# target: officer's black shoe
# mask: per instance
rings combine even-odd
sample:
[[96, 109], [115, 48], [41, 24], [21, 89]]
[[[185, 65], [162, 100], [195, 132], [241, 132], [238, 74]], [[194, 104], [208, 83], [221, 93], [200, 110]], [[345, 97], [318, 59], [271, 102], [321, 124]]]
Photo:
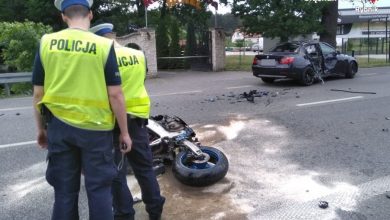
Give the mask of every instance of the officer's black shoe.
[[125, 215], [116, 215], [114, 216], [114, 220], [133, 220], [135, 219], [133, 215], [127, 214]]
[[149, 220], [161, 220], [161, 215], [157, 216], [149, 216]]

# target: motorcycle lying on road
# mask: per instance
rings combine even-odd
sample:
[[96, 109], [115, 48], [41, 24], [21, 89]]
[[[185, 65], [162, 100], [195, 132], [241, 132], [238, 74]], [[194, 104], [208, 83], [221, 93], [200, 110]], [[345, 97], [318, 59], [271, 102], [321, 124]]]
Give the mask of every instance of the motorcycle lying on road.
[[157, 175], [165, 172], [165, 165], [172, 164], [172, 171], [177, 179], [184, 184], [192, 186], [207, 186], [215, 183], [223, 178], [227, 173], [229, 166], [226, 156], [219, 150], [213, 147], [202, 146], [198, 140], [194, 131], [180, 118], [175, 116], [173, 117], [165, 115], [157, 115], [149, 119], [147, 125], [149, 136], [149, 143], [153, 156], [154, 169]]

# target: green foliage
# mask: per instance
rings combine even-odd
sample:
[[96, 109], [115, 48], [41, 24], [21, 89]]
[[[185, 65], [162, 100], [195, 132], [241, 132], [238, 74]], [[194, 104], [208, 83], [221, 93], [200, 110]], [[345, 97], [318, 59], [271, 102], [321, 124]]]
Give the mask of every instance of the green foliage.
[[54, 0], [14, 0], [10, 1], [6, 0], [0, 0], [0, 21], [7, 22], [24, 22], [25, 20], [29, 20], [35, 22], [39, 22], [48, 25], [52, 26], [54, 30], [58, 30], [63, 28], [65, 26], [63, 22], [59, 12], [54, 6]]
[[4, 47], [1, 53], [1, 55], [7, 65], [15, 68], [19, 71], [31, 71], [33, 62], [38, 45], [40, 39], [43, 34], [48, 33], [52, 31], [51, 27], [47, 26], [40, 23], [36, 23], [28, 21], [22, 22], [12, 22], [14, 23], [4, 22], [0, 23], [0, 42]]
[[194, 23], [190, 21], [187, 25], [187, 31], [186, 42], [185, 55], [188, 56], [193, 56], [197, 54], [196, 51], [196, 41], [195, 30]]
[[321, 31], [320, 19], [321, 17], [321, 10], [326, 3], [318, 1], [319, 2], [298, 0], [233, 0], [233, 8], [232, 10], [233, 14], [242, 18], [245, 31], [251, 33], [262, 33], [263, 36], [273, 38], [280, 37], [282, 42], [289, 39], [287, 38], [309, 33]]
[[[169, 56], [169, 38], [168, 34], [167, 23], [168, 19], [165, 17], [166, 18], [161, 19], [156, 31], [156, 41], [157, 57], [165, 57]], [[164, 68], [162, 69], [168, 68], [169, 63], [168, 60], [164, 59], [158, 59], [158, 68]]]
[[11, 92], [12, 94], [21, 95], [31, 95], [32, 93], [32, 83], [28, 82], [29, 83], [22, 83], [12, 84], [11, 88]]
[[[95, 0], [93, 5], [92, 10], [94, 17], [93, 24], [108, 22], [114, 24], [115, 30], [118, 36], [124, 35], [129, 33], [128, 26], [130, 23], [130, 21], [134, 24], [140, 27], [144, 27], [144, 13], [143, 6], [140, 5], [143, 4], [143, 1], [135, 0], [118, 0], [114, 1], [110, 0]], [[135, 7], [138, 8], [141, 6], [141, 11], [134, 12], [130, 10]]]
[[[170, 57], [177, 57], [181, 55], [181, 51], [179, 43], [180, 37], [180, 28], [178, 22], [175, 20], [177, 19], [171, 19], [170, 26], [169, 35], [170, 35], [169, 54]], [[173, 69], [178, 68], [179, 68], [183, 65], [181, 65], [182, 60], [180, 59], [172, 59], [170, 62], [170, 63], [169, 67]]]
[[[234, 31], [242, 25], [242, 23], [241, 19], [229, 13], [230, 14], [218, 14], [217, 17], [217, 27], [222, 28], [226, 34], [230, 36], [231, 35], [235, 32]], [[208, 21], [208, 24], [210, 27], [214, 27], [215, 25], [215, 15], [213, 14]]]
[[236, 40], [235, 45], [236, 47], [240, 47], [240, 48], [244, 46], [244, 40], [242, 39], [238, 40]]

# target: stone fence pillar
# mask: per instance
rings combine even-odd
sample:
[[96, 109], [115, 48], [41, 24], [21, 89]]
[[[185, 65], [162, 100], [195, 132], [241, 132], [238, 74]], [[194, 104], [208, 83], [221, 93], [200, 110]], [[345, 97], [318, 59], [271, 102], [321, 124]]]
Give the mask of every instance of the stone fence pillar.
[[223, 28], [212, 28], [210, 29], [211, 35], [211, 47], [212, 55], [211, 53], [212, 65], [212, 70], [215, 71], [223, 71], [225, 68], [225, 34], [223, 30]]
[[132, 43], [138, 45], [145, 54], [145, 56], [147, 60], [148, 72], [148, 76], [151, 77], [157, 76], [157, 60], [156, 45], [156, 41], [155, 30], [151, 28], [143, 28], [138, 30], [138, 32], [123, 36], [117, 38], [118, 43], [124, 46], [126, 46], [130, 43]]

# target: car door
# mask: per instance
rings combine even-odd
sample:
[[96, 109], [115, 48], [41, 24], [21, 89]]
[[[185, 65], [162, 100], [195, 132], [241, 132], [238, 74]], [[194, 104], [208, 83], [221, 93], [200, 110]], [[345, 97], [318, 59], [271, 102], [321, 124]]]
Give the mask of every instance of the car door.
[[324, 72], [328, 74], [333, 73], [337, 73], [338, 60], [337, 56], [338, 56], [337, 52], [334, 48], [327, 44], [322, 42], [319, 43], [324, 59], [324, 64], [325, 70]]
[[315, 71], [320, 73], [323, 74], [322, 67], [322, 56], [319, 50], [319, 47], [315, 44], [308, 44], [304, 46], [304, 48], [306, 52], [306, 56], [310, 62], [312, 64]]

